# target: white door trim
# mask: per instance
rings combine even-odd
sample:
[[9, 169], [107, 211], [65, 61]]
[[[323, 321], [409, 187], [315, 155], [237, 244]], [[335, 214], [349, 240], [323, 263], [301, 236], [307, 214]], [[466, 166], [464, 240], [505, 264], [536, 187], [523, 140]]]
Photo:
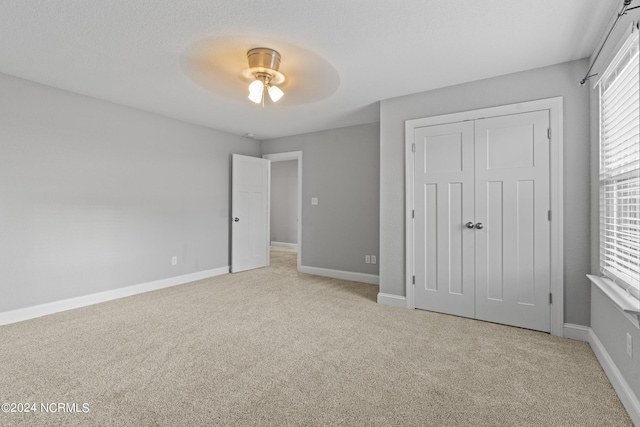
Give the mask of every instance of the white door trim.
[[301, 228], [302, 220], [302, 151], [295, 151], [291, 152], [287, 152], [268, 154], [263, 155], [262, 157], [269, 160], [273, 163], [274, 162], [293, 160], [297, 160], [297, 169], [298, 177], [297, 194], [298, 198], [297, 203], [297, 215], [298, 219], [297, 224], [297, 268], [300, 272], [303, 246], [302, 248], [302, 226]]
[[414, 143], [415, 128], [499, 116], [544, 110], [549, 110], [551, 135], [550, 154], [550, 203], [552, 215], [551, 226], [551, 282], [550, 286], [553, 300], [550, 323], [552, 335], [563, 336], [564, 325], [563, 240], [563, 97], [557, 97], [495, 107], [409, 120], [405, 120], [405, 198], [406, 202], [405, 211], [406, 273], [405, 277], [406, 289], [406, 305], [410, 310], [415, 308], [412, 279], [414, 272], [414, 257], [413, 220], [412, 216], [414, 188], [414, 168], [412, 147]]

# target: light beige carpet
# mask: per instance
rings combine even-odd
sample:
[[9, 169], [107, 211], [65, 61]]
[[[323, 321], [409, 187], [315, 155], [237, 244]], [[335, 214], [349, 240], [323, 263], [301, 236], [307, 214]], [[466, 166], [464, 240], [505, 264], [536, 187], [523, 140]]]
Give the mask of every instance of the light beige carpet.
[[[37, 413], [0, 413], [0, 425], [161, 426], [227, 425], [232, 426], [342, 425], [417, 426], [626, 426], [633, 425], [587, 344], [531, 331], [417, 310], [412, 311], [375, 304], [378, 287], [296, 273], [296, 253], [275, 250], [270, 268], [223, 276], [0, 327], [0, 402], [37, 403]], [[68, 403], [72, 412], [43, 413], [39, 404]]]

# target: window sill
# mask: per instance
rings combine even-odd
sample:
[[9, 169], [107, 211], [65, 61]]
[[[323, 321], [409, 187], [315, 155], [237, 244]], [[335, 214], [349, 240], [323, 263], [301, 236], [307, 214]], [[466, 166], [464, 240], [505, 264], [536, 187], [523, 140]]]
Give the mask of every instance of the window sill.
[[599, 276], [593, 275], [587, 275], [591, 282], [599, 288], [619, 309], [629, 316], [636, 326], [640, 321], [640, 301], [627, 293], [617, 285], [609, 280]]

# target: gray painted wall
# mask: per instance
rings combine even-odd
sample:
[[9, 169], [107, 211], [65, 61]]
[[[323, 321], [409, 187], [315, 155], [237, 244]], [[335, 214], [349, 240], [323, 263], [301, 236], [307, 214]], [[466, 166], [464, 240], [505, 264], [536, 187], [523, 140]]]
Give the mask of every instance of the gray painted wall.
[[[594, 285], [591, 285], [591, 328], [605, 348], [607, 352], [626, 381], [637, 397], [640, 397], [640, 343], [640, 331], [611, 301], [607, 296]], [[633, 344], [633, 359], [629, 358], [626, 352], [626, 333], [632, 334]]]
[[297, 244], [297, 227], [298, 173], [297, 160], [290, 160], [286, 161], [271, 162], [271, 188], [270, 211], [270, 238], [271, 242], [290, 243]]
[[[56, 89], [6, 75], [0, 75], [0, 242], [0, 312], [65, 299], [229, 265], [229, 177], [231, 153], [260, 156], [259, 142]], [[171, 266], [171, 256], [179, 256], [178, 266]]]
[[577, 85], [589, 65], [587, 59], [560, 64], [382, 101], [380, 121], [380, 182], [380, 292], [395, 295], [405, 296], [405, 181], [404, 124], [406, 120], [516, 103], [525, 101], [562, 96], [564, 100], [564, 248], [565, 322], [589, 326], [589, 310], [590, 302], [589, 283], [585, 276], [589, 269], [589, 244], [590, 238], [589, 215], [590, 198], [589, 191], [589, 89]]
[[[640, 331], [597, 287], [591, 285], [591, 328], [603, 345], [620, 372], [635, 393], [636, 398], [640, 398]], [[591, 184], [591, 274], [599, 275], [599, 98], [598, 89], [593, 87], [594, 81], [589, 82], [591, 107], [591, 140], [590, 144], [591, 156], [590, 172]], [[601, 59], [595, 65], [592, 73], [599, 73], [605, 70], [600, 68], [606, 65], [607, 61], [618, 49], [629, 33], [629, 29], [632, 21], [640, 19], [640, 11], [636, 10], [629, 13], [623, 17], [600, 54]], [[633, 336], [633, 359], [629, 358], [626, 352], [626, 332]]]
[[[378, 275], [378, 264], [365, 264], [365, 255], [378, 255], [379, 231], [379, 178], [380, 140], [378, 123], [374, 123], [262, 141], [262, 154], [296, 151], [303, 151], [302, 170], [302, 265], [307, 266]], [[311, 206], [312, 197], [318, 197], [318, 206]]]

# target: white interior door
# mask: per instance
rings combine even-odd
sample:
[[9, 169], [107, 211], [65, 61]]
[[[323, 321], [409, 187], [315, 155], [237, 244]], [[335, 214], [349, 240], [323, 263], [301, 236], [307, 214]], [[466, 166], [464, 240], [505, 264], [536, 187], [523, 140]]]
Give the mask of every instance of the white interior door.
[[550, 204], [549, 169], [549, 111], [542, 111], [415, 128], [414, 183], [414, 307], [544, 331], [550, 331], [550, 224], [547, 216]]
[[232, 154], [232, 184], [231, 253], [231, 273], [262, 267], [269, 265], [269, 211], [270, 161], [266, 159]]
[[418, 128], [415, 132], [415, 217], [414, 221], [415, 233], [415, 307], [468, 317], [475, 317], [474, 276], [474, 230], [466, 228], [465, 223], [474, 221], [474, 130], [472, 121]]
[[479, 319], [545, 331], [550, 331], [550, 225], [548, 214], [550, 207], [549, 165], [549, 111], [535, 112], [475, 120], [476, 173], [476, 223], [483, 223], [483, 229], [476, 229], [476, 317]]

